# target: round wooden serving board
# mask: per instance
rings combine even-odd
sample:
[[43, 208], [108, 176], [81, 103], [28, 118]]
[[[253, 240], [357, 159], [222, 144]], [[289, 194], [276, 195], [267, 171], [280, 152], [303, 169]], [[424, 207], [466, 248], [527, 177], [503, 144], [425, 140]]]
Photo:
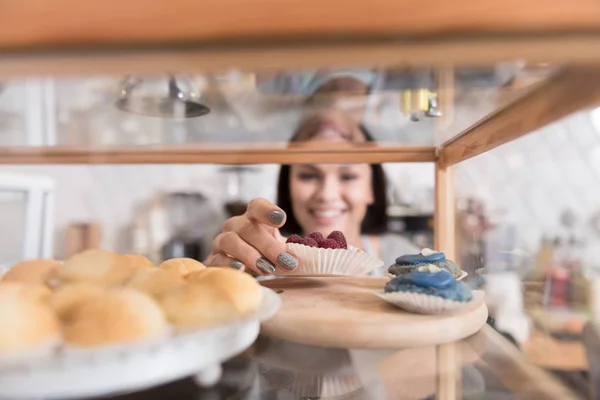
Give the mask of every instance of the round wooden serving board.
[[478, 332], [486, 323], [488, 312], [484, 303], [453, 314], [445, 315], [422, 315], [406, 312], [387, 303], [376, 296], [373, 291], [383, 288], [388, 279], [369, 277], [306, 277], [302, 278], [281, 278], [261, 282], [263, 285], [276, 291], [282, 298], [283, 304], [277, 314], [262, 325], [261, 333], [268, 336], [293, 342], [311, 345], [344, 348], [365, 348], [396, 349], [436, 345], [461, 340]]

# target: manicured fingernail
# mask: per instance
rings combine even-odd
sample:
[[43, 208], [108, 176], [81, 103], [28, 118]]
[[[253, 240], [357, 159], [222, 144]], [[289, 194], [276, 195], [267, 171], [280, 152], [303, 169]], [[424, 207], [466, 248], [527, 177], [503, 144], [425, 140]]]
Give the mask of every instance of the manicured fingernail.
[[262, 257], [257, 260], [256, 265], [260, 270], [266, 274], [273, 274], [275, 271], [275, 266], [268, 260], [263, 257]]
[[230, 263], [230, 267], [235, 269], [240, 270], [244, 268], [246, 266], [241, 262], [236, 260]]
[[273, 224], [278, 225], [282, 223], [285, 217], [284, 213], [280, 211], [274, 210], [276, 211], [272, 211], [269, 216], [269, 219]]
[[277, 261], [280, 265], [289, 270], [293, 270], [297, 268], [298, 266], [298, 260], [290, 254], [286, 252], [282, 252], [278, 257]]

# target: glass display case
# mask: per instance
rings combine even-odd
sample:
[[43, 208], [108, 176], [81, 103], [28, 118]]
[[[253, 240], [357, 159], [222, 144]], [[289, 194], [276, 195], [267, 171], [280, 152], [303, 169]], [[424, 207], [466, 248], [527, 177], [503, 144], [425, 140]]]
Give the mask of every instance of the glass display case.
[[[220, 171], [254, 164], [251, 183], [242, 185], [256, 197], [275, 198], [267, 182], [277, 176], [279, 164], [384, 164], [390, 182], [402, 175], [396, 165], [417, 165], [431, 184], [433, 192], [414, 183], [412, 196], [388, 192], [396, 226], [404, 226], [407, 216], [418, 216], [420, 240], [464, 264], [470, 287], [486, 289], [486, 298], [478, 316], [484, 322], [468, 333], [460, 320], [448, 339], [391, 349], [296, 343], [262, 334], [247, 351], [224, 364], [223, 375], [207, 389], [192, 379], [163, 379], [153, 387], [137, 387], [128, 394], [110, 393], [115, 399], [188, 398], [227, 399], [398, 399], [519, 398], [564, 399], [593, 398], [597, 383], [593, 335], [583, 335], [598, 323], [598, 281], [592, 243], [583, 257], [582, 242], [593, 230], [580, 228], [567, 211], [558, 218], [552, 234], [526, 253], [503, 214], [491, 218], [479, 200], [459, 193], [468, 179], [457, 176], [469, 168], [477, 169], [481, 182], [504, 164], [470, 163], [551, 128], [551, 124], [600, 106], [600, 9], [593, 1], [502, 1], [417, 4], [410, 1], [374, 0], [366, 18], [364, 4], [308, 1], [286, 5], [227, 1], [204, 6], [182, 0], [144, 4], [136, 0], [80, 5], [71, 0], [60, 1], [60, 8], [76, 11], [59, 14], [57, 2], [39, 4], [22, 0], [0, 14], [0, 172], [24, 174], [23, 183], [41, 170], [63, 184], [30, 184], [18, 194], [0, 179], [0, 216], [14, 224], [27, 249], [18, 253], [16, 236], [2, 242], [0, 265], [31, 258], [64, 258], [49, 237], [54, 228], [49, 210], [108, 221], [117, 227], [103, 243], [114, 251], [156, 254], [146, 245], [165, 235], [167, 212], [161, 199], [178, 192], [221, 203], [225, 186]], [[370, 133], [373, 139], [359, 143], [291, 141], [306, 116], [335, 108]], [[507, 162], [516, 165], [505, 178], [505, 185], [527, 165], [544, 171], [534, 159], [519, 163], [506, 151]], [[223, 206], [206, 205], [212, 222], [224, 222]], [[520, 212], [520, 221], [536, 221], [526, 212]], [[557, 164], [578, 158], [556, 155]], [[419, 333], [420, 337], [434, 336], [434, 327]], [[213, 238], [217, 229], [211, 225], [204, 237]], [[553, 155], [570, 151], [558, 144]], [[594, 186], [598, 178], [593, 176], [582, 185]], [[235, 192], [236, 200], [250, 198]]]

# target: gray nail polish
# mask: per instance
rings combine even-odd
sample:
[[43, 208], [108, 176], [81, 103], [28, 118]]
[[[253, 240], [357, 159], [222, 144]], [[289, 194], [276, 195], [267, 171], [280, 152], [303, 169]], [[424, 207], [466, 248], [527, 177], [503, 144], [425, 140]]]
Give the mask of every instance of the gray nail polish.
[[278, 225], [282, 223], [285, 217], [284, 213], [280, 211], [272, 211], [269, 216], [269, 219], [273, 224]]
[[236, 260], [230, 263], [230, 267], [235, 269], [240, 270], [244, 268], [246, 266], [241, 262]]
[[268, 260], [263, 257], [262, 257], [257, 260], [256, 265], [261, 271], [267, 274], [273, 274], [275, 271], [275, 266]]
[[298, 266], [298, 260], [290, 254], [286, 252], [282, 252], [278, 257], [277, 261], [280, 265], [289, 270], [293, 270], [297, 268]]

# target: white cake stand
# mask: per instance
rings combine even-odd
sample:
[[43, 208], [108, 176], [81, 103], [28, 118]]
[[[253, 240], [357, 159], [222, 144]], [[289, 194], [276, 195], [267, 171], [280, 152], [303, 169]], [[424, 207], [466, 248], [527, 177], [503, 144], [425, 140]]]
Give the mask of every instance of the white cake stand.
[[0, 398], [13, 400], [24, 399], [79, 399], [84, 397], [103, 396], [143, 389], [194, 375], [197, 383], [205, 386], [215, 384], [221, 376], [221, 363], [239, 354], [252, 345], [258, 336], [260, 328], [260, 323], [272, 317], [281, 305], [281, 299], [274, 291], [262, 287], [264, 299], [257, 313], [237, 323], [206, 330], [182, 334], [175, 334], [166, 339], [156, 343], [150, 343], [110, 349], [97, 349], [73, 352], [63, 352], [51, 358], [38, 361], [29, 365], [0, 367]]

